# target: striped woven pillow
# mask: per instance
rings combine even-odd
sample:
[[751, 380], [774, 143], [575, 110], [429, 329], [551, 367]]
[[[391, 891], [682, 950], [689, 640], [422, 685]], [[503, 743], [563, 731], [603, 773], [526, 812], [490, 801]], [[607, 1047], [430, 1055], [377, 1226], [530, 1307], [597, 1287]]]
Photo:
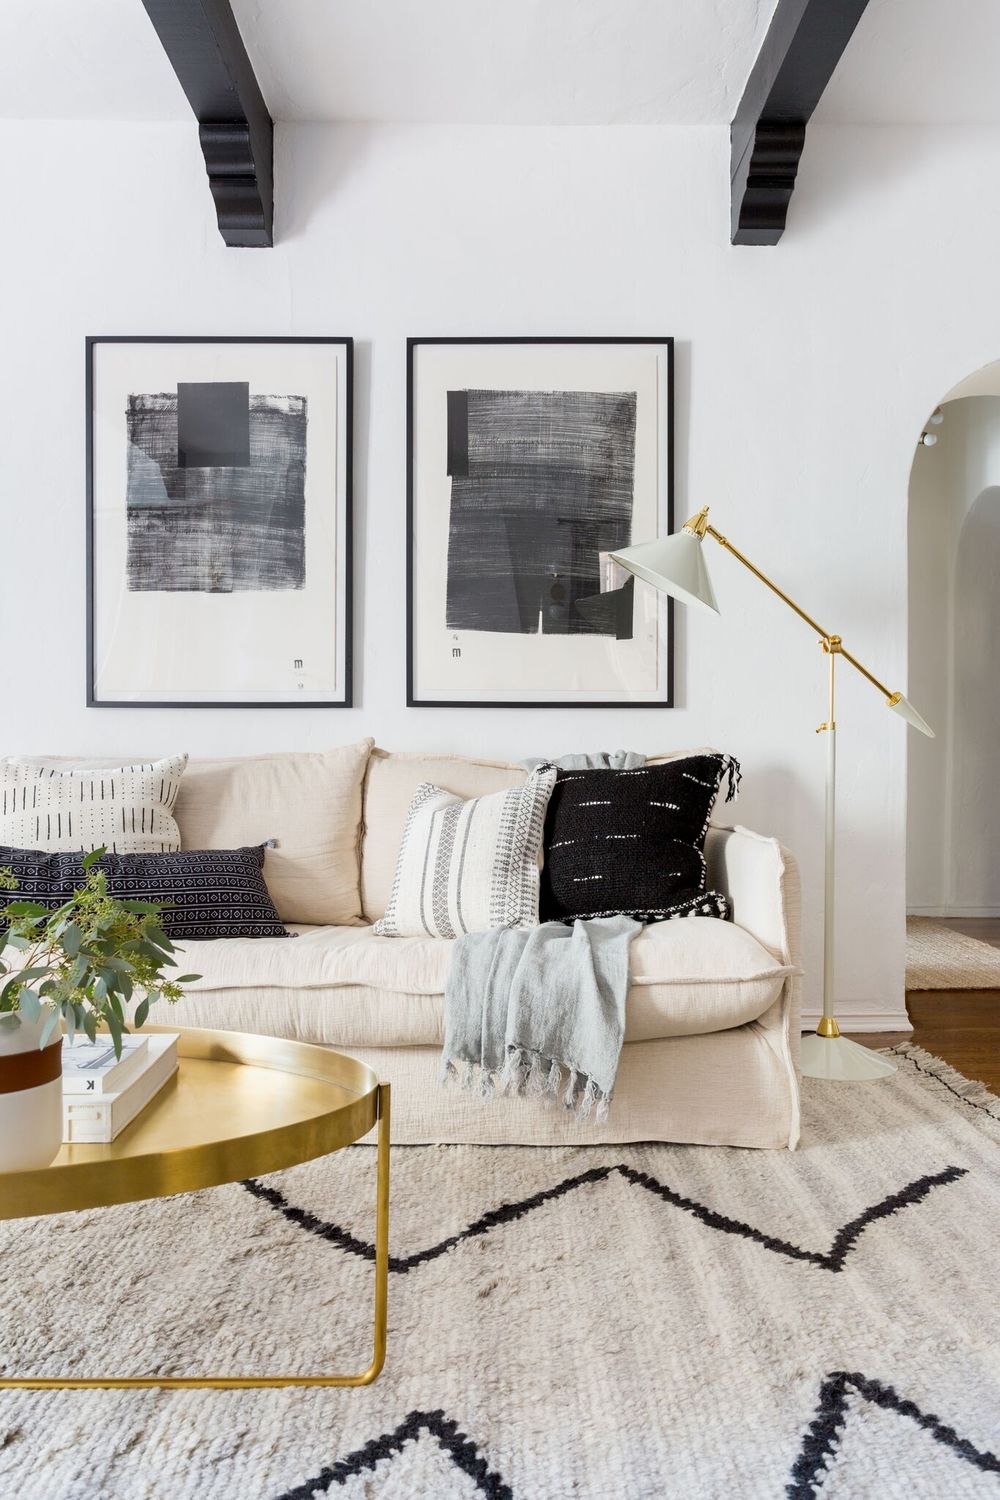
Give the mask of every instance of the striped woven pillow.
[[452, 938], [469, 932], [500, 928], [528, 928], [538, 925], [540, 850], [547, 806], [556, 780], [556, 767], [545, 764], [531, 773], [523, 785], [466, 801], [431, 783], [420, 783], [408, 810], [386, 915], [374, 924], [374, 933], [385, 936], [426, 936]]
[[180, 833], [172, 811], [189, 756], [184, 754], [157, 761], [100, 769], [82, 769], [40, 759], [8, 757], [0, 759], [0, 844], [50, 852], [88, 851], [101, 847], [118, 854], [176, 852], [181, 848]]

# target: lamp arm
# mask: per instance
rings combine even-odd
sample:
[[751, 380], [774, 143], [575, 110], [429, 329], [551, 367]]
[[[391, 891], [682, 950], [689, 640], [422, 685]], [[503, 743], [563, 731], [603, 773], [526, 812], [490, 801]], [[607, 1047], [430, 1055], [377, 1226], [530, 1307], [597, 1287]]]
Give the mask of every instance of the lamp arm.
[[[827, 649], [832, 641], [840, 640], [821, 625], [712, 525], [699, 517], [686, 524], [696, 534], [710, 536], [717, 542], [815, 631]], [[898, 701], [898, 697], [853, 655], [840, 645], [838, 653], [890, 701]], [[702, 521], [696, 531], [695, 521]]]

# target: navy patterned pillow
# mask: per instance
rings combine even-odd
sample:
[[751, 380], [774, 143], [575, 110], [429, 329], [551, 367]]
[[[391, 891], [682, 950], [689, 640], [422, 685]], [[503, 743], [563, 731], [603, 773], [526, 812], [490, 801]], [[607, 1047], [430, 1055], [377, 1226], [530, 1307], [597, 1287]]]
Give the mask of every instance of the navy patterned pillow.
[[[161, 916], [162, 929], [171, 940], [288, 937], [263, 879], [264, 845], [229, 850], [200, 850], [166, 853], [105, 854], [97, 865], [106, 873], [109, 894], [119, 899], [169, 902]], [[18, 889], [0, 901], [0, 915], [7, 900], [29, 900], [55, 910], [84, 883], [83, 852], [43, 852], [0, 846], [0, 867], [10, 866], [18, 881]]]
[[560, 771], [549, 803], [544, 834], [544, 864], [541, 876], [540, 919], [560, 922], [625, 913], [644, 923], [689, 916], [729, 917], [726, 896], [707, 889], [703, 849], [712, 810], [724, 776], [728, 777], [730, 801], [739, 782], [739, 765], [730, 757], [714, 753], [694, 755], [640, 768]]

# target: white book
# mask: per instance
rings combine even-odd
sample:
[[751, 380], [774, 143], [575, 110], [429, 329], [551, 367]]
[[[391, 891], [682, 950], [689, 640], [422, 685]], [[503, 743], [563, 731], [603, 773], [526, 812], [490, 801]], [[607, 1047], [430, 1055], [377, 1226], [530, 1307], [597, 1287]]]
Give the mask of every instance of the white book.
[[129, 1034], [122, 1037], [122, 1056], [116, 1058], [110, 1035], [101, 1035], [93, 1044], [84, 1036], [75, 1038], [71, 1043], [68, 1037], [63, 1038], [62, 1063], [64, 1093], [73, 1094], [100, 1095], [123, 1091], [141, 1073], [146, 1061], [147, 1037], [139, 1035]]
[[178, 1066], [178, 1034], [156, 1034], [148, 1036], [145, 1067], [127, 1088], [119, 1092], [93, 1096], [63, 1095], [63, 1143], [72, 1144], [110, 1143], [155, 1096], [174, 1074]]

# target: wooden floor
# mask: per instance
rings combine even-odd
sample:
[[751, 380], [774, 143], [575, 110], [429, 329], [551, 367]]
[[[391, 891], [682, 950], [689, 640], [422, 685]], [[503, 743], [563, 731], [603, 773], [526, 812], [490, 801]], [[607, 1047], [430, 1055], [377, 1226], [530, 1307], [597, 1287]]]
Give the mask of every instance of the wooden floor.
[[[1000, 990], [976, 990], [948, 991], [908, 991], [907, 1010], [914, 1029], [912, 1034], [890, 1033], [856, 1034], [854, 1039], [872, 1047], [889, 1046], [901, 1040], [908, 1040], [943, 1058], [966, 1076], [984, 1083], [1000, 1095]], [[1000, 947], [1000, 918], [942, 919], [940, 923], [996, 947]]]
[[1000, 947], [1000, 918], [935, 918], [939, 925], [950, 928], [995, 947]]

